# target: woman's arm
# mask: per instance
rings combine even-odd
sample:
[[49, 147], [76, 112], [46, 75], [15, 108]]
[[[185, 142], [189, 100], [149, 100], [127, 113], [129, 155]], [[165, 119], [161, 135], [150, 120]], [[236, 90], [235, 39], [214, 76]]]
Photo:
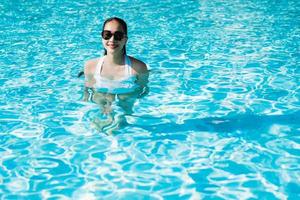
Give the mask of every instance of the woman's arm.
[[94, 77], [95, 69], [97, 64], [97, 60], [99, 59], [94, 59], [87, 61], [85, 64], [84, 68], [85, 82], [85, 86], [91, 88], [92, 88], [96, 81], [95, 81]]
[[133, 72], [137, 77], [137, 84], [138, 84], [142, 87], [146, 87], [148, 82], [149, 75], [149, 71], [146, 64], [143, 62], [139, 60], [132, 57], [131, 57]]

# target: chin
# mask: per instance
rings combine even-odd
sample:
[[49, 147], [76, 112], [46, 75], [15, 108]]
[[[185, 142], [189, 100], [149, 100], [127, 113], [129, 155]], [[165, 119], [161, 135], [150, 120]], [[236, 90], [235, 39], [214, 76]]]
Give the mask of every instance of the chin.
[[107, 49], [107, 52], [111, 54], [115, 54], [121, 52], [121, 49], [115, 48], [117, 49]]

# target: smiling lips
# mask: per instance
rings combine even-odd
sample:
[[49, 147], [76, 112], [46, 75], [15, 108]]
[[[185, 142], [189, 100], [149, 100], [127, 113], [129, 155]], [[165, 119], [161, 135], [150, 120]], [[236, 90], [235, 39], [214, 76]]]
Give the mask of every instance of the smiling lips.
[[111, 49], [115, 49], [120, 45], [115, 44], [108, 44], [107, 46], [111, 48]]

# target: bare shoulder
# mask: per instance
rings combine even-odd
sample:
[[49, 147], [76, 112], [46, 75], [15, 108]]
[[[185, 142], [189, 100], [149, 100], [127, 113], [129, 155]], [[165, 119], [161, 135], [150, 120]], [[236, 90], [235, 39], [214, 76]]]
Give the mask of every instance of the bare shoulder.
[[92, 59], [85, 62], [84, 69], [84, 73], [87, 74], [93, 74], [95, 71], [97, 64], [99, 60], [99, 58], [94, 58], [96, 59]]
[[139, 60], [135, 58], [130, 56], [131, 64], [132, 62], [132, 67], [137, 74], [144, 73], [148, 72], [147, 66], [144, 62]]

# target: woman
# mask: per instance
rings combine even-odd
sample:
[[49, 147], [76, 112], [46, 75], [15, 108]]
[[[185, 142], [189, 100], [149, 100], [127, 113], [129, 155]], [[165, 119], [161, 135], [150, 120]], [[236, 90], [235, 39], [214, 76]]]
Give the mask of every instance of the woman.
[[128, 114], [132, 112], [132, 107], [135, 100], [141, 93], [141, 91], [145, 91], [148, 78], [148, 70], [146, 64], [139, 60], [126, 54], [126, 44], [128, 39], [127, 32], [127, 26], [124, 20], [116, 17], [108, 19], [104, 22], [101, 35], [102, 37], [102, 43], [105, 50], [103, 57], [98, 58], [87, 61], [84, 68], [85, 80], [86, 80], [85, 85], [86, 88], [85, 93], [85, 98], [86, 100], [90, 99], [102, 106], [102, 113], [111, 113], [111, 104], [117, 97], [119, 104], [125, 111]]

